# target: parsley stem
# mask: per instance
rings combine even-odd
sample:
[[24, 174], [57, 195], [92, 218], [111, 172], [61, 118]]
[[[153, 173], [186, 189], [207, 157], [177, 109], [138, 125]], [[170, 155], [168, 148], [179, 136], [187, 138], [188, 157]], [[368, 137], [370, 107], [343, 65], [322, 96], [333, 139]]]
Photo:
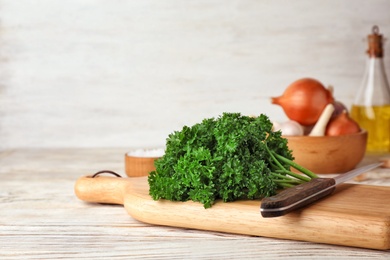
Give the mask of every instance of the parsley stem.
[[286, 183], [278, 183], [276, 184], [282, 188], [290, 188], [295, 186], [297, 185]]
[[274, 154], [277, 155], [277, 154], [270, 151], [267, 145], [266, 141], [264, 141], [265, 147], [270, 156], [275, 163], [280, 169], [285, 170], [286, 170], [282, 164], [278, 161], [274, 155]]
[[297, 179], [301, 180], [305, 182], [307, 182], [311, 180], [311, 178], [297, 173], [291, 172], [293, 171], [283, 170], [277, 170], [277, 172], [284, 173]]
[[[273, 180], [276, 181], [286, 181], [288, 182], [300, 184], [305, 182], [304, 180], [298, 179], [294, 179], [296, 178], [292, 179], [291, 177], [281, 174], [280, 174], [276, 172], [271, 172], [271, 175], [275, 177]], [[283, 172], [282, 170], [281, 172]]]
[[272, 151], [271, 153], [275, 156], [274, 157], [288, 164], [294, 168], [298, 170], [312, 179], [313, 178], [318, 178], [318, 176], [316, 174], [309, 170], [305, 168], [300, 165], [299, 165], [291, 160], [288, 159]]
[[276, 172], [271, 172], [270, 174], [274, 177], [281, 179], [289, 180], [291, 178], [287, 176]]
[[282, 183], [292, 184], [296, 185], [304, 183], [299, 181], [300, 180], [289, 179], [291, 180], [274, 180], [275, 182], [279, 184]]

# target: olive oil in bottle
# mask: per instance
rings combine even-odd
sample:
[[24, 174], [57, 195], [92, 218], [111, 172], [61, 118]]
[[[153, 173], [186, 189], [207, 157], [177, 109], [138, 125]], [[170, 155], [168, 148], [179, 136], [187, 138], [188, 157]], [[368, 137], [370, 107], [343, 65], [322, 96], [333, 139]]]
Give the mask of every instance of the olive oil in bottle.
[[376, 106], [363, 106], [353, 105], [350, 113], [352, 118], [359, 123], [360, 127], [366, 130], [369, 134], [367, 146], [367, 151], [378, 152], [390, 152], [390, 105]]
[[383, 38], [381, 34], [379, 34], [379, 28], [375, 25], [372, 29], [372, 34], [367, 36], [368, 42], [368, 49], [367, 51], [368, 57], [365, 74], [363, 78], [362, 84], [356, 96], [351, 109], [351, 117], [358, 122], [361, 128], [365, 129], [368, 133], [367, 152], [390, 152], [390, 89], [385, 70], [383, 58], [384, 57], [383, 48]]

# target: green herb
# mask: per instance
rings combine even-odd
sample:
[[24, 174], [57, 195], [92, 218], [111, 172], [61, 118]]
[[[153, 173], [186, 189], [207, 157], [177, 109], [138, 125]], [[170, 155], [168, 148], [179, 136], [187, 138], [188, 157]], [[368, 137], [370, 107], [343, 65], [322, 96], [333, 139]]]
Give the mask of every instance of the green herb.
[[[287, 140], [281, 137], [281, 131], [273, 132], [271, 122], [267, 116], [263, 114], [255, 118], [241, 115], [240, 113], [223, 113], [221, 117], [205, 119], [201, 122], [190, 127], [186, 126], [180, 131], [176, 131], [167, 137], [165, 155], [155, 162], [156, 170], [150, 173], [148, 180], [150, 188], [149, 193], [154, 200], [163, 199], [175, 201], [183, 201], [192, 200], [202, 203], [206, 209], [211, 207], [217, 199], [221, 199], [225, 202], [241, 199], [257, 199], [274, 195], [278, 190], [305, 182], [318, 176], [293, 162], [292, 154], [287, 145]], [[304, 174], [298, 174], [290, 171], [290, 167], [294, 167]]]

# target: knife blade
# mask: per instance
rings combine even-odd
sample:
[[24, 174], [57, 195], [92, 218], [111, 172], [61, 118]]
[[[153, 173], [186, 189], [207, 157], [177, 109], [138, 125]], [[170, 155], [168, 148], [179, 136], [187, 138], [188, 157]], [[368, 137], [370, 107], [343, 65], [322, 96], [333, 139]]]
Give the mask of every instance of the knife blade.
[[336, 186], [358, 175], [381, 166], [383, 162], [370, 164], [339, 175], [333, 178], [315, 178], [308, 182], [284, 190], [274, 196], [262, 199], [260, 209], [261, 215], [265, 218], [282, 216], [292, 211], [310, 204], [322, 198], [331, 194], [335, 190]]

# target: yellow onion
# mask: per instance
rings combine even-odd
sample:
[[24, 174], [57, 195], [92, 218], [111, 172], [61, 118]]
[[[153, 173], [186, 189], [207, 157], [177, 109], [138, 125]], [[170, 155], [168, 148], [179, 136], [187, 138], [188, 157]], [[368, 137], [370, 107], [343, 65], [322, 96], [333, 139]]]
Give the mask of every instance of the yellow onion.
[[341, 114], [337, 116], [328, 123], [326, 130], [325, 135], [332, 136], [344, 135], [349, 134], [357, 133], [361, 131], [359, 124], [351, 118], [349, 116], [346, 110], [344, 110]]
[[333, 103], [334, 99], [331, 91], [327, 89], [317, 80], [310, 78], [303, 78], [294, 82], [287, 87], [282, 96], [272, 98], [271, 100], [272, 104], [280, 105], [283, 109], [288, 118], [299, 123], [300, 124], [306, 126], [312, 125], [316, 123], [327, 104]]

